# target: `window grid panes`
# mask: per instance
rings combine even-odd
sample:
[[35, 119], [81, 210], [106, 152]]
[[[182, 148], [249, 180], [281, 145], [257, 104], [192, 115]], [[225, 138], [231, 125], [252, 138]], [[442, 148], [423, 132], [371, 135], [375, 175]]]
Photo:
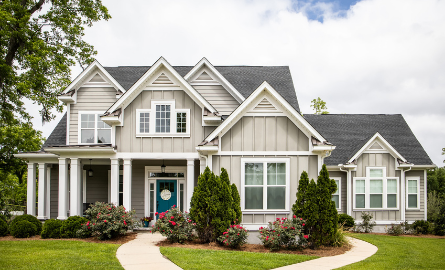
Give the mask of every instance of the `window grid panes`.
[[267, 209], [285, 209], [286, 172], [286, 163], [267, 163]]
[[390, 208], [397, 208], [397, 189], [398, 191], [397, 184], [397, 179], [388, 179], [387, 182], [387, 207]]
[[149, 117], [150, 113], [145, 112], [141, 112], [139, 116], [140, 122], [139, 132], [142, 133], [149, 133]]
[[177, 124], [177, 133], [186, 133], [186, 122], [187, 116], [185, 112], [179, 112], [181, 113], [177, 113], [176, 126]]
[[150, 213], [150, 217], [154, 218], [154, 204], [155, 206], [154, 201], [154, 193], [155, 189], [154, 187], [154, 183], [150, 183], [150, 211], [149, 209]]
[[170, 133], [170, 105], [156, 105], [156, 126], [155, 128], [157, 133]]
[[366, 183], [364, 179], [360, 179], [355, 181], [356, 204], [356, 208], [365, 208], [365, 192], [366, 188], [365, 183]]
[[81, 129], [80, 132], [80, 143], [111, 143], [111, 127], [100, 119], [101, 114], [93, 114], [83, 113], [79, 116], [81, 121], [80, 124]]
[[263, 209], [263, 163], [245, 163], [245, 209]]
[[337, 188], [336, 192], [332, 195], [332, 201], [334, 201], [337, 209], [340, 209], [340, 202], [339, 198], [340, 190], [339, 191], [340, 187], [340, 181], [334, 179], [334, 180], [336, 184]]
[[407, 189], [408, 203], [407, 201], [408, 208], [417, 208], [418, 206], [418, 185], [417, 181], [419, 180], [408, 180]]
[[180, 209], [181, 212], [184, 212], [183, 208], [185, 207], [183, 207], [184, 203], [184, 184], [180, 183]]
[[370, 208], [382, 208], [383, 204], [383, 180], [381, 179], [372, 179], [374, 180], [370, 180]]

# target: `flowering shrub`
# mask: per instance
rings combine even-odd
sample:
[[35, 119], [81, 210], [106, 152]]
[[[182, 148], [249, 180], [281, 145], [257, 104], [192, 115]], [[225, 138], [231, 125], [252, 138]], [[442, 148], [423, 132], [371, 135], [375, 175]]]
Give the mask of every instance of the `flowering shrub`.
[[226, 246], [233, 248], [238, 248], [246, 243], [247, 239], [247, 230], [241, 226], [239, 225], [231, 225], [218, 239], [219, 242]]
[[136, 212], [132, 211], [127, 212], [123, 206], [116, 206], [110, 203], [96, 202], [93, 206], [86, 210], [86, 216], [88, 220], [81, 228], [77, 233], [79, 237], [86, 236], [90, 231], [92, 236], [96, 236], [100, 240], [110, 239], [115, 237], [120, 234], [125, 234], [127, 230], [132, 229], [134, 225], [133, 216]]
[[268, 227], [264, 228], [260, 226], [260, 239], [265, 247], [269, 248], [272, 250], [278, 250], [282, 248], [289, 249], [294, 249], [301, 248], [307, 245], [307, 240], [309, 236], [303, 233], [305, 224], [303, 218], [298, 218], [294, 215], [292, 219], [283, 218], [281, 219], [277, 218], [274, 222], [269, 221]]
[[[186, 240], [191, 240], [193, 236], [193, 231], [196, 224], [192, 222], [187, 212], [183, 213], [174, 205], [171, 209], [164, 212], [160, 213], [155, 225], [153, 225], [152, 233], [156, 232], [160, 232], [164, 236], [166, 236], [169, 241], [173, 243], [177, 242], [182, 243]], [[154, 215], [158, 215], [157, 211]]]

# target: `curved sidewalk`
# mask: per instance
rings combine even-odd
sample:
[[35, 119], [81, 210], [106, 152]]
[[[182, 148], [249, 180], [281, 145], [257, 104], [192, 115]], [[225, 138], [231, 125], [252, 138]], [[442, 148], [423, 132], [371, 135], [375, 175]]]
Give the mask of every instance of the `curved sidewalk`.
[[[116, 255], [122, 266], [127, 270], [146, 269], [148, 268], [168, 270], [182, 269], [176, 265], [162, 255], [156, 243], [166, 238], [157, 233], [153, 234], [149, 233], [138, 233], [137, 238], [119, 247], [116, 253]], [[284, 270], [299, 269], [318, 269], [322, 270], [327, 269], [334, 269], [363, 260], [371, 256], [377, 252], [377, 247], [364, 241], [352, 238], [349, 238], [350, 242], [353, 246], [353, 248], [344, 254], [330, 257], [324, 257], [300, 263], [277, 268], [276, 269]]]

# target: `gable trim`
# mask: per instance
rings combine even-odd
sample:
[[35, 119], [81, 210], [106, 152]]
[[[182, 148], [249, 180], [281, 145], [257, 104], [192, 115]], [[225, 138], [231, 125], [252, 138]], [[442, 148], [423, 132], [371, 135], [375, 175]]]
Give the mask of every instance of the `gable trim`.
[[218, 136], [223, 136], [225, 134], [219, 134], [222, 132], [229, 129], [236, 124], [240, 117], [244, 116], [247, 112], [246, 110], [260, 94], [264, 91], [266, 91], [272, 95], [284, 108], [286, 110], [311, 133], [312, 136], [316, 137], [319, 141], [324, 142], [327, 140], [310, 125], [286, 100], [269, 84], [265, 81], [233, 112], [225, 121], [212, 132], [208, 135], [205, 141], [209, 142]]
[[[160, 57], [153, 66], [152, 66], [143, 74], [131, 88], [126, 91], [122, 97], [105, 112], [112, 112], [124, 105], [127, 106], [139, 93], [143, 91], [142, 87], [141, 89], [142, 84], [162, 66], [166, 68], [184, 87], [186, 89], [183, 89], [192, 99], [195, 102], [203, 108], [206, 108], [213, 113], [217, 110], [195, 90], [163, 57]], [[128, 104], [124, 104], [130, 97], [133, 97]]]
[[348, 161], [348, 163], [352, 163], [355, 160], [367, 150], [374, 142], [378, 142], [380, 146], [381, 146], [385, 149], [394, 157], [401, 160], [406, 163], [407, 161], [404, 157], [395, 150], [384, 137], [377, 132], [377, 133], [362, 146], [360, 150], [355, 153], [353, 157], [351, 157]]
[[[245, 99], [228, 80], [224, 77], [222, 75], [204, 56], [189, 72], [184, 77], [185, 80], [189, 81], [194, 74], [201, 69], [201, 67], [205, 65], [213, 73], [222, 84], [224, 88], [226, 88], [231, 95], [240, 103], [242, 103]], [[208, 75], [211, 77], [209, 74]]]

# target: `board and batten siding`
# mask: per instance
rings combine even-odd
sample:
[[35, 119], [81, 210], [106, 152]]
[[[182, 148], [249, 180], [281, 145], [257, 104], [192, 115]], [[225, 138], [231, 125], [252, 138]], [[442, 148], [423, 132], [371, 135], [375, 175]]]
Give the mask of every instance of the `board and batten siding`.
[[329, 176], [332, 177], [340, 177], [341, 179], [341, 191], [340, 189], [341, 203], [340, 201], [341, 210], [337, 212], [342, 213], [346, 213], [347, 211], [347, 176], [346, 172], [338, 171], [329, 171]]
[[[366, 167], [386, 167], [387, 177], [398, 177], [399, 181], [398, 183], [399, 187], [399, 197], [398, 204], [400, 209], [402, 199], [400, 195], [401, 179], [401, 174], [400, 170], [396, 170], [395, 158], [388, 153], [363, 153], [357, 160], [357, 171], [352, 173], [352, 179], [355, 177], [366, 177]], [[373, 210], [369, 211], [364, 211], [371, 213], [376, 221], [396, 221], [400, 220], [401, 216], [400, 210]], [[361, 220], [361, 215], [362, 211], [358, 210], [353, 210], [352, 217], [357, 220]], [[352, 196], [354, 196], [354, 189], [351, 193]], [[353, 201], [353, 197], [350, 197], [351, 201]]]
[[221, 150], [224, 151], [309, 151], [309, 139], [293, 122], [286, 117], [282, 116], [244, 116], [221, 138]]
[[[424, 184], [425, 179], [424, 178], [425, 171], [423, 170], [412, 170], [405, 173], [405, 177], [420, 177], [420, 190], [419, 188], [420, 194], [420, 199], [419, 201], [420, 205], [420, 209], [418, 210], [412, 210], [406, 209], [405, 215], [405, 219], [408, 220], [424, 220], [425, 218], [425, 202], [424, 198], [425, 193]], [[406, 182], [405, 187], [407, 184]]]
[[[92, 165], [91, 168], [93, 171], [93, 177], [86, 177], [86, 203], [90, 204], [94, 204], [96, 202], [108, 202], [108, 170], [110, 170], [110, 165]], [[89, 170], [90, 166], [88, 163], [83, 166], [83, 170]]]
[[69, 135], [69, 145], [78, 145], [78, 128], [79, 111], [96, 111], [100, 114], [103, 114], [110, 106], [116, 102], [116, 90], [111, 87], [82, 87], [77, 90], [77, 104], [70, 104]]
[[[116, 127], [116, 139], [117, 151], [122, 152], [161, 152], [165, 153], [178, 152], [196, 152], [195, 147], [203, 141], [205, 132], [202, 126], [202, 108], [197, 104], [182, 90], [144, 90], [124, 109], [124, 127]], [[137, 109], [151, 109], [151, 99], [162, 100], [175, 100], [175, 109], [190, 109], [190, 137], [168, 137], [168, 133], [163, 137], [136, 137], [136, 125]]]
[[[298, 187], [298, 183], [302, 172], [305, 171], [308, 173], [310, 179], [316, 180], [318, 175], [318, 156], [224, 156], [214, 155], [212, 158], [212, 170], [215, 174], [219, 175], [221, 171], [221, 168], [225, 168], [229, 175], [230, 182], [236, 185], [240, 194], [241, 194], [241, 158], [258, 158], [259, 162], [263, 158], [290, 158], [290, 203], [289, 210], [296, 201], [296, 194]], [[274, 220], [277, 218], [288, 217], [288, 215], [270, 213], [266, 214], [243, 214], [243, 224], [265, 224], [270, 220]], [[292, 211], [288, 214], [291, 215]]]
[[221, 115], [229, 115], [239, 106], [239, 102], [221, 85], [192, 85]]

